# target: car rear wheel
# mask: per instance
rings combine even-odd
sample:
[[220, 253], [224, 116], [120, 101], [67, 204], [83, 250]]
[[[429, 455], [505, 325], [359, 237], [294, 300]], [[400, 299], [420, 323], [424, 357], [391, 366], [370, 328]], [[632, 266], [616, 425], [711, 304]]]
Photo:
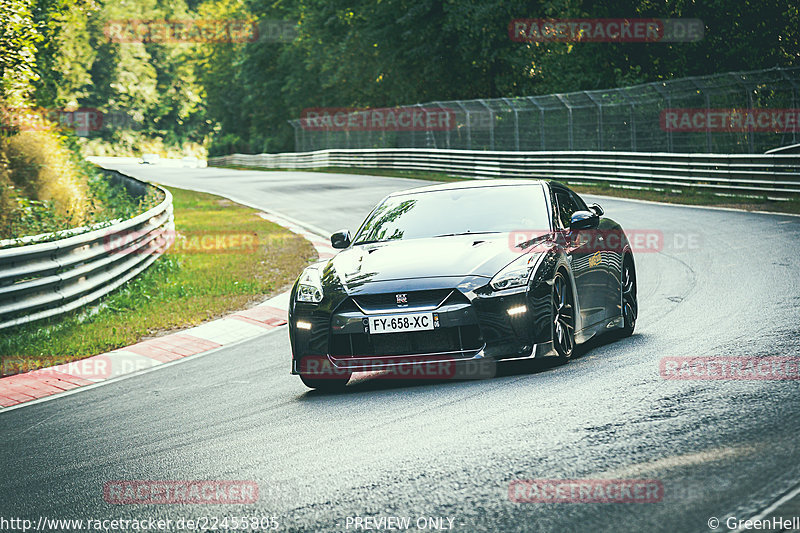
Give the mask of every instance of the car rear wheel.
[[573, 354], [575, 345], [574, 340], [574, 329], [575, 325], [574, 314], [574, 303], [571, 288], [564, 274], [559, 271], [554, 278], [552, 297], [553, 337], [553, 345], [560, 359], [565, 362], [569, 360]]
[[324, 391], [335, 391], [344, 389], [352, 374], [348, 374], [344, 375], [340, 374], [334, 377], [327, 377], [313, 376], [305, 374], [300, 374], [301, 381], [308, 387], [314, 389]]
[[621, 333], [623, 337], [631, 336], [635, 328], [638, 311], [636, 276], [632, 260], [627, 255], [623, 263], [623, 268], [621, 276], [622, 302], [624, 323]]

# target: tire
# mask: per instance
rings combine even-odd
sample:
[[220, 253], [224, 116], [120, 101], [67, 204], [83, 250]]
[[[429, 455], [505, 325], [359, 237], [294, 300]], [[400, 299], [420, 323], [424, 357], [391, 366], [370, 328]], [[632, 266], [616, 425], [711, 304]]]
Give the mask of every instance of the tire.
[[575, 312], [574, 301], [571, 288], [567, 278], [562, 271], [558, 271], [554, 279], [552, 294], [552, 314], [553, 324], [552, 328], [553, 346], [558, 355], [559, 360], [566, 363], [572, 356], [575, 349], [574, 331], [575, 327]]
[[344, 389], [352, 374], [349, 373], [345, 375], [339, 375], [335, 377], [319, 377], [300, 374], [301, 381], [309, 388], [324, 391], [339, 391]]
[[632, 335], [635, 328], [638, 312], [637, 286], [635, 269], [630, 255], [626, 255], [623, 261], [623, 266], [620, 280], [622, 295], [622, 310], [624, 321], [620, 334], [623, 337], [628, 337]]

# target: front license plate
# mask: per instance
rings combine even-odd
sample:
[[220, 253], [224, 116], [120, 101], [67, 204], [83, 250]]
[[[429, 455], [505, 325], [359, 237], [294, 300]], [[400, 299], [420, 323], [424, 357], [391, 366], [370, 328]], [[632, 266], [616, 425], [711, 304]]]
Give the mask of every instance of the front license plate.
[[413, 314], [394, 315], [369, 317], [369, 333], [374, 334], [404, 332], [430, 330], [434, 329], [433, 313], [415, 313]]

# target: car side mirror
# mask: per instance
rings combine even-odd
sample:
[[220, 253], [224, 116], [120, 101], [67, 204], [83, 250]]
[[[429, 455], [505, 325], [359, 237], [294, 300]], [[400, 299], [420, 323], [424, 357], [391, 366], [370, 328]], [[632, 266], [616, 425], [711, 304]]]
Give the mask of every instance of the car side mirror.
[[596, 203], [593, 203], [589, 208], [591, 211], [595, 213], [598, 217], [602, 217], [604, 213], [604, 211], [600, 205]]
[[591, 211], [577, 211], [572, 214], [570, 222], [570, 230], [579, 231], [577, 230], [591, 229], [596, 228], [599, 224], [599, 216], [595, 213]]
[[333, 234], [332, 234], [330, 238], [332, 247], [336, 249], [341, 249], [349, 247], [351, 243], [351, 236], [349, 230], [341, 230]]

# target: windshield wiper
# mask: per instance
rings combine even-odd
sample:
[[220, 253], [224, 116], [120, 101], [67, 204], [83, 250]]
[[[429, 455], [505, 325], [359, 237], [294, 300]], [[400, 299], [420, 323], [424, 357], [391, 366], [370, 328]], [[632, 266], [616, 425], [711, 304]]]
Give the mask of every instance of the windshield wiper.
[[467, 231], [465, 232], [455, 233], [443, 234], [435, 236], [434, 238], [442, 237], [457, 236], [465, 235], [482, 234], [491, 234], [502, 233], [498, 231], [479, 231], [477, 232]]

